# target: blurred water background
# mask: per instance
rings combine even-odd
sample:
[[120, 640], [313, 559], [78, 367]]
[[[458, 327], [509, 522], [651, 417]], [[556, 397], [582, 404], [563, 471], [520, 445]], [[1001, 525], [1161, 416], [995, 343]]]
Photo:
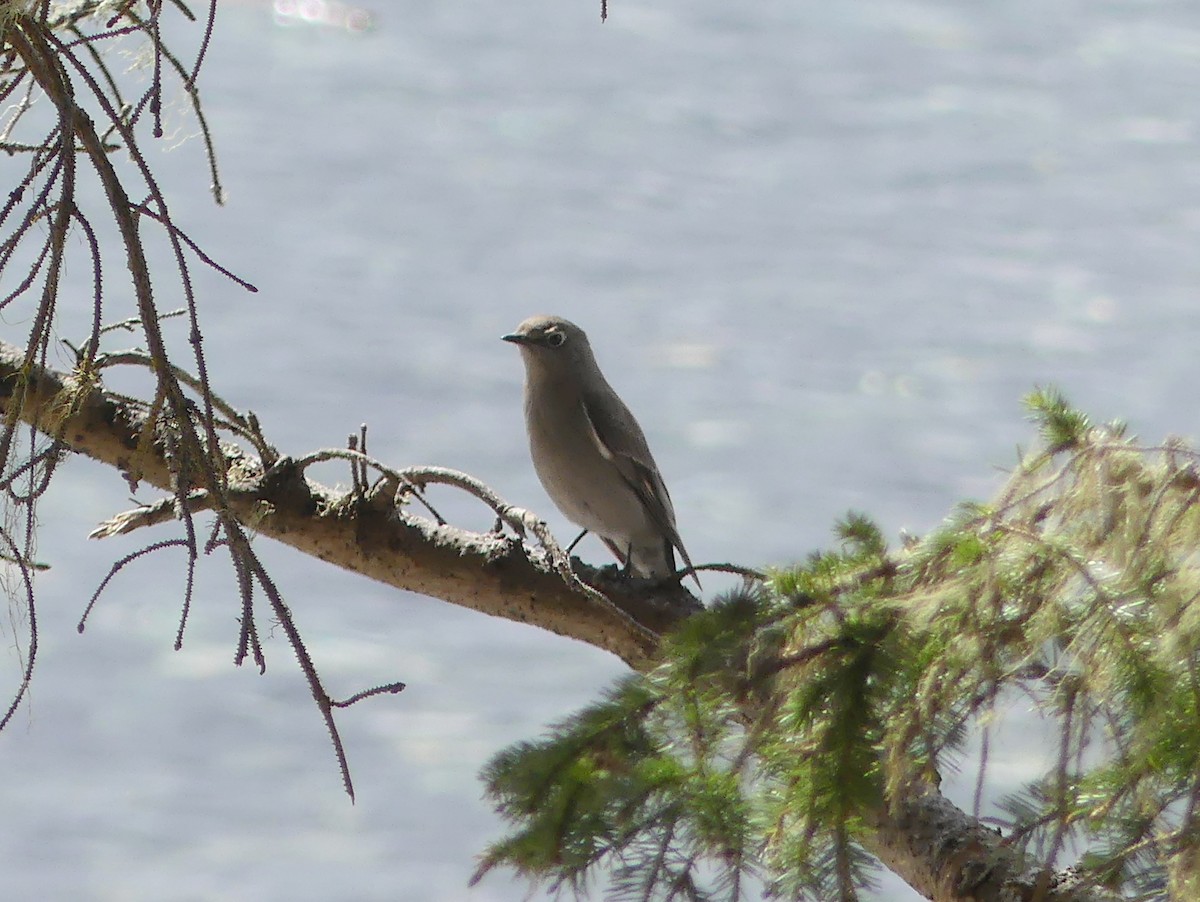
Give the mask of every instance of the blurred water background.
[[[1200, 234], [1200, 6], [1190, 2], [869, 0], [839, 4], [794, 0], [612, 0], [605, 26], [592, 0], [456, 1], [380, 5], [368, 31], [296, 25], [264, 3], [222, 3], [201, 86], [218, 143], [228, 206], [211, 205], [194, 126], [181, 115], [154, 161], [180, 223], [215, 258], [260, 287], [254, 296], [208, 272], [198, 272], [206, 349], [218, 391], [256, 413], [285, 453], [337, 445], [366, 421], [374, 454], [396, 465], [435, 463], [467, 470], [572, 536], [535, 481], [520, 421], [520, 360], [498, 337], [531, 312], [560, 312], [587, 328], [605, 370], [647, 428], [694, 559], [780, 565], [828, 543], [830, 522], [851, 507], [872, 513], [890, 532], [929, 530], [962, 498], [985, 498], [1030, 435], [1018, 398], [1036, 384], [1055, 383], [1096, 418], [1126, 417], [1145, 438], [1197, 433], [1197, 299]], [[0, 740], [0, 897], [15, 900], [381, 900], [509, 902], [527, 891], [501, 874], [468, 891], [474, 856], [499, 829], [475, 776], [489, 755], [587, 703], [623, 669], [601, 651], [387, 588], [260, 541], [328, 685], [341, 694], [399, 678], [409, 689], [340, 714], [359, 798], [353, 807], [342, 792], [325, 733], [282, 635], [269, 637], [267, 675], [232, 667], [238, 606], [222, 560], [205, 565], [183, 651], [172, 652], [182, 586], [179, 558], [153, 557], [116, 579], [81, 637], [74, 623], [111, 562], [149, 536], [88, 543], [87, 531], [130, 501], [116, 474], [81, 459], [68, 465], [41, 511], [41, 656], [29, 704]], [[1040, 757], [1013, 737], [992, 747], [992, 794], [1013, 787]], [[64, 322], [86, 336], [91, 273], [82, 255], [68, 275]], [[4, 625], [6, 685], [17, 685], [19, 625]], [[460, 524], [485, 530], [491, 520], [481, 509], [445, 500]], [[878, 899], [916, 898], [888, 880]], [[10, 319], [4, 338], [22, 342], [26, 327]], [[579, 553], [604, 562], [604, 549], [589, 540]], [[967, 776], [952, 791], [969, 801]]]

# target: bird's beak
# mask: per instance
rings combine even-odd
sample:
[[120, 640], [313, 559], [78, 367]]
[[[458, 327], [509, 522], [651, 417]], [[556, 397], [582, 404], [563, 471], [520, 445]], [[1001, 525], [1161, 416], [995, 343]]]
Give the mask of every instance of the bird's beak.
[[527, 335], [516, 333], [511, 333], [501, 336], [502, 340], [520, 345], [529, 343], [529, 339]]

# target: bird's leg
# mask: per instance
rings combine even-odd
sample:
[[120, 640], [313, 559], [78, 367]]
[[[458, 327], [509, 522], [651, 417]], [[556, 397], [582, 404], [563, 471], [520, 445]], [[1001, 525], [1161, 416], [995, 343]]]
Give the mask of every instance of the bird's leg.
[[570, 544], [565, 550], [565, 554], [569, 557], [573, 550], [584, 537], [588, 534], [588, 530], [584, 529]]
[[627, 579], [631, 578], [632, 574], [632, 542], [627, 544], [623, 572], [624, 577]]

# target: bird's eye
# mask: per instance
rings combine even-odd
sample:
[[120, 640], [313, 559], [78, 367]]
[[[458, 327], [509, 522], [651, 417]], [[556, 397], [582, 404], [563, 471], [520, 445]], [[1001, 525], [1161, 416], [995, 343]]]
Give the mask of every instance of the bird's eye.
[[557, 331], [546, 333], [545, 342], [549, 347], [555, 348], [560, 347], [564, 344], [566, 337], [564, 333]]

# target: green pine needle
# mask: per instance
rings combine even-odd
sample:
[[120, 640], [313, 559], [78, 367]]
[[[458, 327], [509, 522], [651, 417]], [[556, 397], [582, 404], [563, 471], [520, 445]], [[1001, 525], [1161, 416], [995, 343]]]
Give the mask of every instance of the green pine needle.
[[1142, 449], [1120, 428], [1095, 428], [1054, 389], [1038, 389], [1027, 400], [1049, 452], [1022, 464], [988, 503], [962, 503], [930, 536], [889, 552], [881, 530], [863, 514], [851, 512], [835, 525], [836, 549], [810, 553], [799, 566], [775, 571], [765, 585], [729, 594], [664, 638], [662, 664], [649, 674], [632, 676], [537, 742], [523, 743], [498, 755], [483, 773], [489, 795], [513, 831], [485, 852], [477, 876], [502, 865], [554, 889], [581, 889], [594, 879], [610, 878], [614, 897], [644, 899], [756, 899], [763, 886], [784, 897], [851, 898], [871, 881], [871, 861], [860, 846], [865, 814], [889, 796], [962, 767], [968, 780], [984, 762], [965, 757], [967, 743], [1016, 696], [1059, 730], [1049, 767], [1026, 790], [1001, 802], [1010, 842], [1045, 860], [1071, 844], [1086, 849], [1084, 872], [1126, 890], [1165, 885], [1200, 889], [1200, 698], [1200, 453], [1176, 441]]

